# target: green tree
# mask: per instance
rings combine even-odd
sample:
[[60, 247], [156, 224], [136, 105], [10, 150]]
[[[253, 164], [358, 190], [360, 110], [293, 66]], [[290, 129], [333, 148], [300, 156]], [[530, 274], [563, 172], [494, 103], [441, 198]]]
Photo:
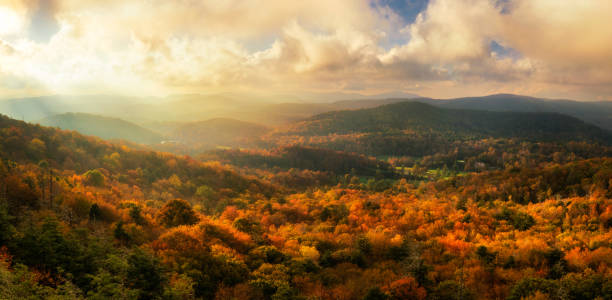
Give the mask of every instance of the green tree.
[[21, 264], [16, 264], [9, 269], [9, 262], [0, 259], [0, 299], [51, 299], [55, 300], [70, 299], [76, 300], [83, 299], [81, 291], [69, 281], [65, 281], [59, 284], [54, 288], [40, 284], [37, 279], [35, 274], [29, 271], [27, 267]]
[[145, 220], [141, 213], [141, 207], [137, 205], [132, 205], [129, 211], [130, 218], [137, 224], [140, 225], [144, 225], [145, 221]]
[[88, 299], [98, 300], [109, 299], [137, 299], [139, 295], [139, 291], [131, 288], [127, 286], [126, 278], [127, 278], [128, 263], [126, 259], [120, 256], [111, 254], [101, 263], [101, 267], [95, 275], [89, 275], [90, 281], [88, 294], [87, 292]]
[[101, 211], [99, 207], [96, 203], [95, 203], [91, 205], [89, 212], [89, 220], [94, 222], [99, 219], [101, 215]]
[[526, 298], [532, 295], [537, 291], [550, 295], [554, 293], [558, 288], [557, 284], [553, 280], [549, 280], [540, 278], [524, 278], [516, 283], [511, 290], [508, 300], [518, 300]]
[[196, 196], [197, 196], [204, 199], [205, 200], [211, 200], [211, 198], [215, 195], [215, 191], [210, 187], [206, 185], [201, 185], [203, 186], [198, 187], [196, 191]]
[[13, 242], [16, 231], [14, 227], [11, 222], [12, 218], [8, 213], [6, 207], [2, 204], [0, 204], [0, 246], [6, 246]]
[[103, 174], [97, 169], [93, 169], [95, 170], [91, 170], [87, 171], [84, 175], [86, 183], [93, 186], [100, 187], [104, 186], [105, 179]]
[[380, 288], [377, 287], [375, 288], [370, 289], [362, 299], [365, 300], [390, 300], [391, 298], [388, 294], [384, 293]]
[[127, 260], [128, 266], [126, 275], [127, 277], [129, 287], [140, 291], [139, 299], [154, 299], [159, 298], [162, 294], [167, 281], [162, 268], [158, 259], [152, 255], [138, 248], [136, 248], [130, 255]]
[[40, 271], [47, 272], [52, 275], [52, 279], [57, 279], [61, 277], [74, 278], [74, 282], [80, 287], [87, 285], [88, 281], [86, 274], [94, 272], [96, 256], [100, 253], [87, 251], [87, 244], [85, 240], [77, 239], [72, 231], [64, 234], [62, 229], [58, 221], [54, 219], [48, 218], [39, 226], [33, 226], [27, 229], [21, 238], [18, 239], [14, 249], [10, 249], [15, 255], [15, 261], [35, 268]]
[[158, 218], [159, 223], [167, 227], [173, 227], [183, 225], [192, 225], [198, 222], [199, 219], [195, 212], [187, 201], [180, 199], [176, 199], [174, 200], [168, 201], [160, 211]]
[[123, 227], [124, 224], [122, 220], [116, 224], [114, 231], [113, 229], [113, 234], [114, 238], [125, 244], [130, 242], [131, 238], [131, 236], [127, 233]]

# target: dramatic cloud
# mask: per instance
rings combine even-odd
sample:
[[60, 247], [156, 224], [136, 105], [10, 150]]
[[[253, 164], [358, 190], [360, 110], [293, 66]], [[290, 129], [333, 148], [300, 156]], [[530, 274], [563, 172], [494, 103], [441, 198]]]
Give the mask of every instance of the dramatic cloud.
[[277, 93], [346, 92], [375, 93], [398, 90], [435, 97], [447, 97], [507, 92], [544, 96], [586, 99], [612, 99], [612, 5], [610, 1], [498, 0], [432, 0], [419, 12], [398, 9], [398, 3], [379, 0], [294, 1], [268, 0], [193, 1], [131, 0], [0, 0], [0, 97], [7, 97], [54, 93], [114, 93], [148, 95], [189, 92], [247, 91]]

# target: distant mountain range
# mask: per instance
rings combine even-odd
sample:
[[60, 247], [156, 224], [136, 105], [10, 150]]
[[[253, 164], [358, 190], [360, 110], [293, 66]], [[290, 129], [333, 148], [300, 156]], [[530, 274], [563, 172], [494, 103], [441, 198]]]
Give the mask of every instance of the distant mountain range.
[[437, 134], [454, 138], [484, 138], [489, 137], [512, 138], [541, 141], [557, 141], [584, 140], [612, 144], [612, 133], [573, 117], [557, 113], [539, 112], [496, 112], [490, 111], [442, 108], [419, 102], [410, 101], [384, 105], [369, 109], [337, 111], [320, 114], [281, 130], [286, 134], [292, 134], [310, 136], [319, 135], [365, 133], [395, 133], [406, 130], [414, 132]]
[[85, 113], [65, 113], [48, 117], [35, 122], [45, 126], [57, 127], [61, 129], [78, 131], [83, 134], [96, 136], [108, 140], [119, 139], [137, 143], [150, 145], [157, 144], [163, 141], [178, 143], [187, 148], [204, 149], [211, 149], [218, 146], [237, 147], [244, 145], [270, 131], [271, 129], [262, 125], [228, 118], [216, 118], [198, 122], [178, 122], [166, 123], [162, 122], [150, 124], [146, 128], [124, 120]]
[[[418, 101], [445, 108], [470, 109], [496, 111], [535, 112], [556, 112], [572, 116], [606, 129], [612, 130], [612, 102], [584, 102], [568, 100], [554, 100], [506, 94], [450, 99], [435, 99], [419, 97], [415, 95], [397, 94], [399, 97], [391, 97], [378, 99], [358, 99], [329, 102], [311, 102], [289, 97], [283, 98], [279, 96], [273, 99], [237, 94], [195, 95], [176, 95], [163, 98], [143, 98], [100, 95], [86, 96], [55, 96], [0, 100], [0, 112], [13, 118], [29, 121], [35, 121], [55, 115], [70, 112], [80, 112], [120, 118], [138, 124], [158, 122], [195, 122], [215, 118], [230, 118], [273, 126], [289, 123], [308, 118], [317, 114], [331, 111], [370, 108], [386, 104], [408, 101]], [[282, 102], [286, 98], [291, 102]], [[392, 96], [396, 94], [379, 96]]]
[[422, 98], [410, 100], [420, 101], [445, 108], [468, 109], [495, 111], [534, 112], [554, 112], [569, 115], [611, 131], [612, 131], [612, 101], [588, 102], [583, 102], [568, 100], [552, 100], [508, 94], [498, 94], [482, 97], [470, 97], [445, 100], [437, 100]]
[[[106, 139], [121, 139], [143, 144], [156, 144], [163, 140], [170, 140], [200, 148], [213, 148], [217, 146], [241, 147], [269, 132], [273, 128], [290, 129], [301, 134], [319, 134], [346, 131], [398, 130], [408, 128], [417, 128], [437, 131], [455, 129], [458, 133], [482, 136], [487, 135], [508, 137], [525, 134], [533, 138], [539, 138], [556, 133], [571, 137], [589, 140], [607, 140], [606, 133], [594, 126], [577, 122], [576, 118], [612, 132], [612, 102], [582, 102], [567, 100], [552, 100], [506, 94], [441, 100], [428, 98], [398, 98], [347, 100], [324, 103], [285, 103], [241, 98], [241, 95], [179, 95], [149, 100], [143, 98], [115, 97], [102, 95], [77, 97], [54, 96], [0, 101], [0, 112], [14, 118], [97, 136]], [[400, 104], [404, 102], [416, 102], [429, 104], [425, 106], [417, 104]], [[468, 110], [460, 113], [455, 110]], [[513, 112], [521, 114], [503, 114]]]
[[[69, 112], [94, 114], [119, 118], [140, 124], [198, 122], [204, 120], [216, 118], [231, 118], [270, 125], [277, 125], [287, 123], [306, 118], [319, 113], [336, 110], [372, 107], [399, 100], [384, 100], [367, 99], [335, 102], [331, 103], [305, 102], [295, 99], [291, 102], [279, 102], [257, 97], [248, 97], [240, 95], [205, 95], [189, 94], [150, 99], [130, 97], [119, 97], [103, 95], [79, 96], [53, 96], [0, 100], [0, 113], [16, 119], [27, 121], [35, 121], [55, 115]], [[401, 101], [407, 98], [397, 98]]]
[[155, 132], [124, 120], [83, 113], [65, 113], [52, 116], [39, 120], [38, 123], [45, 126], [56, 127], [66, 130], [74, 130], [86, 135], [93, 135], [101, 138], [110, 140], [115, 139], [119, 139], [144, 144], [154, 144], [162, 141], [162, 136]]

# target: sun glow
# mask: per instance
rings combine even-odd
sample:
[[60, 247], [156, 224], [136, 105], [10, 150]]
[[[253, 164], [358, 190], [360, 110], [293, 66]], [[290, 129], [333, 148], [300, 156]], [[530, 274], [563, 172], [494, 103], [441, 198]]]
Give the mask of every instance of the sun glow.
[[14, 11], [6, 7], [0, 6], [0, 35], [5, 35], [18, 33], [23, 26], [23, 22], [21, 17]]

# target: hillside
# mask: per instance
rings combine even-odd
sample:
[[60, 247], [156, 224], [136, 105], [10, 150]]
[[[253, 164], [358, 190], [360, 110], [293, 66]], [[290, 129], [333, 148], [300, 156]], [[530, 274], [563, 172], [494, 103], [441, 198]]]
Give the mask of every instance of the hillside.
[[16, 119], [21, 119], [25, 121], [35, 121], [55, 115], [71, 112], [85, 113], [109, 116], [120, 118], [133, 120], [132, 118], [142, 115], [153, 113], [150, 106], [145, 99], [133, 97], [114, 96], [104, 95], [84, 95], [80, 96], [60, 95], [46, 96], [26, 98], [6, 99], [0, 101], [0, 113]]
[[227, 118], [215, 118], [209, 120], [198, 122], [193, 122], [184, 124], [175, 129], [169, 136], [174, 140], [188, 144], [194, 147], [205, 148], [213, 148], [217, 146], [238, 146], [249, 142], [268, 132], [270, 128], [254, 123]]
[[[31, 124], [0, 116], [0, 280], [0, 299], [84, 299], [300, 299], [323, 294], [332, 296], [322, 299], [371, 299], [370, 295], [384, 295], [375, 299], [454, 299], [459, 289], [467, 296], [463, 299], [521, 299], [535, 291], [549, 294], [561, 290], [577, 300], [608, 296], [612, 285], [609, 234], [611, 226], [612, 160], [604, 156], [582, 161], [572, 152], [581, 153], [570, 143], [563, 146], [572, 149], [565, 162], [553, 163], [547, 158], [521, 162], [535, 144], [521, 143], [517, 149], [492, 141], [519, 159], [504, 169], [452, 176], [430, 181], [382, 178], [377, 170], [389, 169], [389, 165], [364, 156], [296, 146], [267, 152], [220, 151], [218, 156], [240, 165], [269, 168], [249, 177], [237, 166], [235, 171], [216, 163], [202, 163], [187, 157], [149, 151], [139, 151], [79, 134]], [[413, 102], [425, 117], [451, 119], [446, 126], [461, 124], [444, 110]], [[381, 128], [410, 124], [397, 117]], [[411, 115], [390, 105], [401, 116]], [[362, 130], [379, 127], [364, 123]], [[558, 149], [545, 147], [547, 152], [558, 153]], [[327, 171], [342, 175], [329, 177]]]
[[[162, 192], [167, 196], [182, 197], [192, 196], [195, 192], [195, 188], [203, 184], [215, 188], [232, 188], [231, 193], [239, 193], [251, 188], [268, 193], [272, 190], [268, 185], [252, 178], [247, 178], [220, 166], [201, 163], [194, 160], [165, 153], [132, 149], [125, 146], [113, 144], [94, 137], [85, 136], [77, 132], [68, 132], [49, 127], [30, 124], [0, 115], [0, 156], [3, 160], [23, 165], [38, 165], [42, 160], [50, 167], [67, 174], [78, 174], [99, 169], [110, 182], [136, 185], [146, 193], [151, 192], [159, 197]], [[157, 183], [166, 182], [171, 177], [180, 186], [186, 184], [185, 188], [169, 189], [155, 192]]]
[[319, 135], [365, 133], [411, 131], [435, 133], [458, 139], [491, 137], [518, 138], [528, 140], [553, 141], [586, 140], [608, 144], [612, 143], [612, 133], [599, 128], [572, 117], [554, 113], [493, 112], [487, 111], [445, 109], [418, 102], [404, 102], [381, 106], [376, 108], [351, 111], [338, 111], [321, 114], [295, 124], [283, 132], [287, 134]]
[[53, 96], [0, 100], [0, 112], [14, 118], [29, 121], [35, 121], [55, 115], [70, 112], [80, 112], [114, 117], [139, 123], [164, 122], [197, 122], [201, 120], [213, 118], [233, 118], [273, 126], [282, 125], [304, 119], [322, 113], [339, 110], [350, 110], [376, 107], [382, 105], [415, 100], [444, 108], [525, 112], [555, 112], [572, 116], [605, 129], [612, 130], [612, 102], [587, 102], [568, 100], [555, 100], [508, 94], [500, 94], [481, 97], [470, 97], [450, 99], [408, 98], [355, 99], [347, 96], [347, 100], [331, 102], [316, 102], [316, 97], [309, 101], [300, 102], [290, 97], [280, 97], [278, 102], [272, 102], [264, 98], [240, 94], [232, 94], [204, 95], [193, 94], [189, 95], [175, 95], [162, 98], [144, 99], [140, 98], [99, 95], [83, 96]]
[[351, 110], [367, 108], [371, 108], [387, 104], [406, 101], [406, 99], [373, 99], [351, 100], [345, 100], [326, 103], [289, 103], [291, 102], [273, 104], [255, 105], [248, 106], [248, 110], [238, 110], [234, 113], [242, 119], [257, 122], [274, 126], [283, 126], [289, 123], [302, 120], [322, 113], [339, 110]]
[[251, 151], [236, 149], [219, 149], [205, 152], [198, 157], [203, 160], [213, 160], [241, 167], [261, 168], [301, 169], [318, 171], [331, 172], [337, 175], [341, 175], [353, 173], [365, 176], [375, 176], [378, 172], [386, 173], [392, 176], [389, 163], [381, 161], [362, 155], [309, 147], [294, 146], [290, 146], [270, 151]]
[[[612, 194], [612, 159], [604, 157], [561, 164], [544, 162], [536, 167], [520, 165], [503, 170], [455, 177], [429, 182], [385, 181], [351, 175], [334, 184], [322, 182], [302, 192], [289, 192], [214, 164], [208, 164], [167, 154], [132, 150], [93, 138], [0, 117], [0, 189], [3, 201], [0, 207], [0, 299], [293, 299], [285, 295], [311, 296], [323, 294], [353, 299], [401, 299], [455, 299], [459, 290], [469, 299], [526, 299], [525, 295], [544, 293], [544, 299], [560, 290], [572, 299], [605, 299], [612, 287], [610, 238]], [[341, 156], [366, 167], [373, 162], [318, 150], [294, 148], [297, 158], [327, 156], [329, 165], [340, 163]], [[279, 185], [303, 180], [296, 171], [279, 172], [284, 176]], [[292, 161], [292, 156], [280, 157], [305, 168], [319, 168], [309, 160]]]
[[427, 103], [446, 108], [483, 110], [494, 111], [535, 112], [554, 112], [569, 115], [608, 130], [612, 130], [612, 102], [581, 102], [569, 100], [554, 100], [523, 96], [508, 94], [499, 94], [481, 97], [471, 97], [459, 98], [448, 100], [431, 100]]
[[66, 130], [74, 130], [86, 135], [93, 135], [107, 140], [120, 139], [143, 144], [151, 144], [158, 143], [162, 140], [162, 136], [157, 133], [129, 122], [119, 119], [83, 113], [67, 113], [51, 116], [43, 119], [37, 122], [44, 126], [57, 127]]
[[416, 101], [443, 108], [496, 111], [505, 112], [554, 112], [572, 116], [605, 129], [612, 130], [612, 102], [607, 101], [593, 102], [566, 100], [556, 100], [508, 94], [498, 94], [480, 97], [467, 97], [450, 99], [412, 98], [351, 99], [325, 103], [290, 103], [272, 104], [250, 107], [254, 109], [249, 113], [241, 113], [241, 119], [247, 119], [269, 124], [279, 124], [296, 121], [327, 112], [339, 110], [354, 110], [374, 107], [401, 102]]

